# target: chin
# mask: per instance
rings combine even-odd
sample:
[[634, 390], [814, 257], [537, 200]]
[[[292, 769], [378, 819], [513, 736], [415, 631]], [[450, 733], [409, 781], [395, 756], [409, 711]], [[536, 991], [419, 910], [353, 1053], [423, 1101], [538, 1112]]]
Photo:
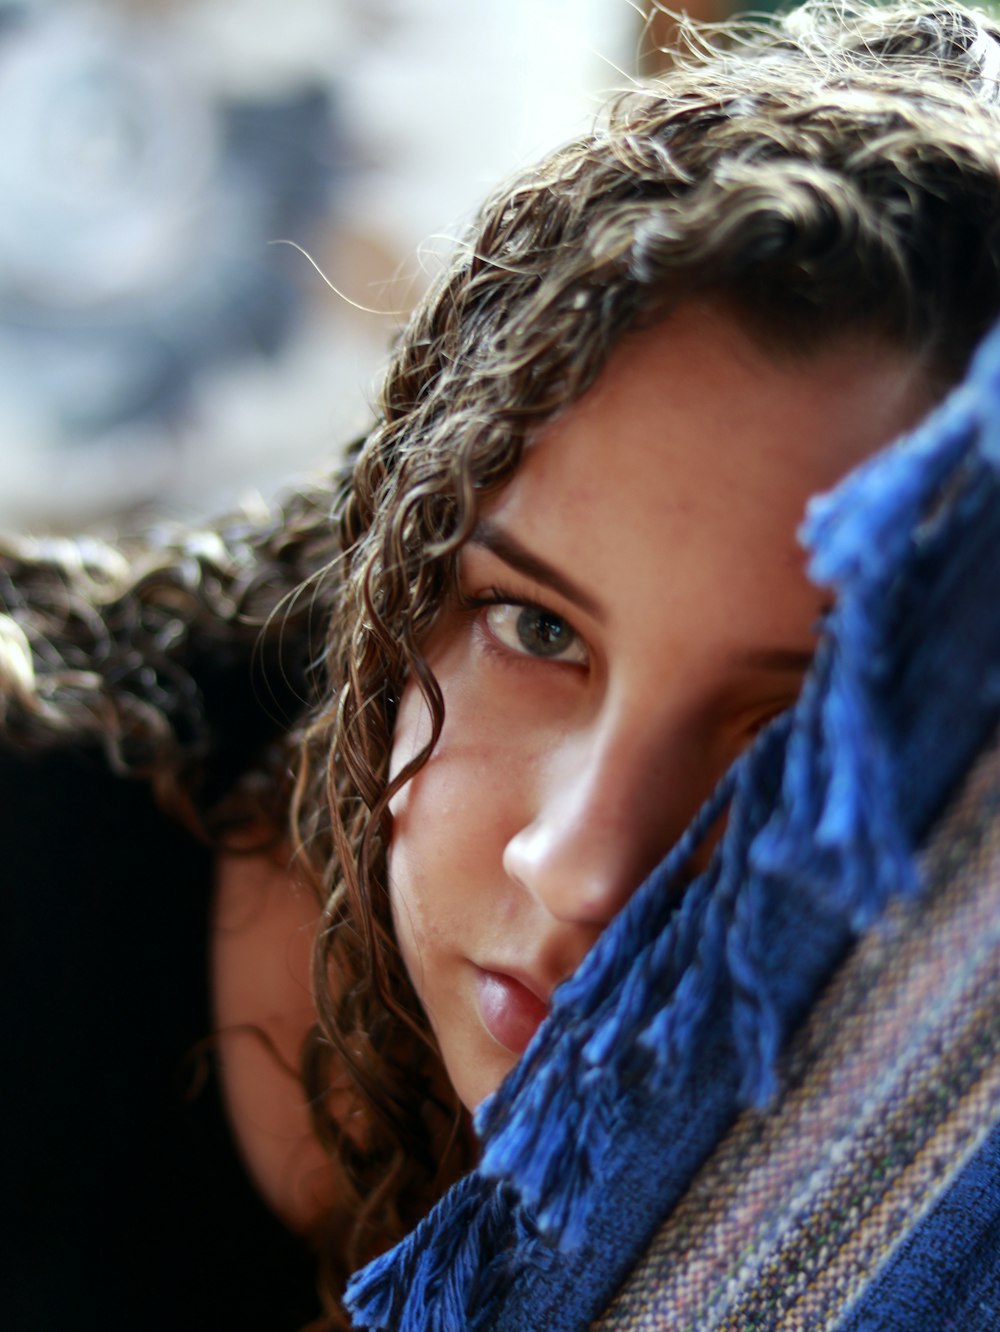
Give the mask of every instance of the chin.
[[491, 1054], [474, 1061], [469, 1059], [456, 1066], [446, 1061], [446, 1070], [458, 1097], [468, 1111], [472, 1114], [484, 1100], [495, 1092], [518, 1061], [517, 1057], [499, 1048], [495, 1054]]

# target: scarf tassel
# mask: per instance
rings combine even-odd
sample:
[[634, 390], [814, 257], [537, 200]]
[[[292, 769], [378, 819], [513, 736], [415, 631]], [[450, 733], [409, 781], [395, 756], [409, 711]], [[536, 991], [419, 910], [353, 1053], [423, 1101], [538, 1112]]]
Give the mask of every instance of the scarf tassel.
[[[509, 1283], [497, 1277], [546, 1260], [583, 1240], [591, 1211], [601, 1204], [602, 1161], [621, 1130], [622, 1106], [639, 1070], [656, 1096], [695, 1076], [701, 1037], [720, 1012], [727, 1018], [745, 1101], [764, 1105], [775, 1089], [775, 1062], [785, 1032], [777, 985], [782, 960], [766, 955], [760, 923], [782, 894], [808, 894], [817, 911], [858, 931], [875, 919], [892, 896], [917, 889], [911, 846], [893, 799], [892, 739], [885, 734], [883, 687], [892, 670], [893, 616], [904, 592], [909, 545], [980, 439], [974, 394], [961, 390], [902, 446], [885, 452], [860, 468], [831, 495], [811, 504], [804, 534], [813, 551], [812, 576], [840, 591], [815, 664], [794, 711], [776, 720], [739, 761], [673, 853], [632, 898], [569, 981], [557, 990], [551, 1012], [519, 1066], [476, 1114], [485, 1149], [479, 1169], [454, 1188], [409, 1238], [353, 1278], [347, 1301], [360, 1328], [426, 1329], [487, 1326]], [[678, 899], [669, 888], [728, 802], [727, 832], [709, 867]], [[1000, 395], [1000, 377], [989, 363], [985, 369], [996, 381], [989, 390]], [[956, 517], [946, 510], [935, 517], [946, 530]]]

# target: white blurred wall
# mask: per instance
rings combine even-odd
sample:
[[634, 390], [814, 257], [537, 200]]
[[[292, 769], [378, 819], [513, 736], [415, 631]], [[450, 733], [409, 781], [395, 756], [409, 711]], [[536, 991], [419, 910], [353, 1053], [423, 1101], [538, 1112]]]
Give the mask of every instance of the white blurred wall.
[[[499, 178], [587, 123], [606, 91], [623, 83], [634, 59], [638, 21], [630, 0], [222, 0], [115, 5], [16, 5], [22, 25], [48, 13], [107, 16], [143, 33], [141, 63], [150, 75], [151, 98], [166, 78], [177, 94], [163, 100], [166, 118], [196, 125], [214, 99], [280, 100], [305, 83], [322, 84], [331, 92], [341, 157], [327, 215], [293, 235], [240, 234], [301, 293], [298, 319], [277, 352], [231, 356], [196, 369], [180, 409], [154, 418], [141, 415], [79, 438], [53, 417], [52, 402], [31, 341], [14, 346], [33, 309], [69, 304], [69, 319], [104, 317], [118, 285], [144, 280], [126, 268], [147, 228], [176, 266], [179, 286], [201, 265], [199, 300], [210, 299], [213, 274], [226, 271], [225, 242], [243, 226], [254, 201], [238, 182], [181, 207], [172, 181], [121, 180], [122, 126], [109, 133], [100, 116], [129, 116], [92, 98], [87, 115], [67, 114], [43, 61], [73, 63], [73, 51], [37, 45], [33, 120], [24, 114], [26, 50], [0, 24], [0, 180], [7, 165], [7, 196], [31, 201], [25, 236], [0, 237], [0, 312], [12, 358], [0, 372], [0, 528], [61, 529], [119, 521], [150, 506], [184, 517], [227, 507], [249, 492], [267, 493], [330, 462], [338, 446], [366, 423], [368, 405], [391, 335], [435, 263], [478, 200]], [[31, 178], [33, 145], [23, 134], [34, 133], [64, 154], [63, 194]], [[85, 337], [57, 391], [83, 399], [107, 364], [88, 364]], [[330, 288], [296, 249], [266, 244], [281, 238], [302, 244], [341, 296]], [[100, 198], [69, 194], [79, 166], [82, 184], [99, 180]], [[191, 150], [180, 165], [190, 172], [210, 170]], [[168, 261], [159, 259], [151, 277], [162, 284]], [[198, 152], [211, 156], [207, 127]], [[72, 218], [71, 238], [59, 237]]]

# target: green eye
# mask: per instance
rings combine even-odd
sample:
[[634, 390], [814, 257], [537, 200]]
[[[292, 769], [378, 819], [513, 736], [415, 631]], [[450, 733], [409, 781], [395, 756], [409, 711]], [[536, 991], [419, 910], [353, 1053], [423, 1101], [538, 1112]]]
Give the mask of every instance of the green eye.
[[542, 607], [512, 603], [497, 603], [487, 608], [486, 624], [496, 639], [507, 648], [520, 654], [544, 659], [582, 664], [588, 660], [586, 650], [577, 633], [564, 618]]
[[547, 611], [525, 606], [517, 616], [516, 627], [519, 640], [525, 650], [539, 656], [559, 656], [572, 644], [575, 634], [563, 619]]

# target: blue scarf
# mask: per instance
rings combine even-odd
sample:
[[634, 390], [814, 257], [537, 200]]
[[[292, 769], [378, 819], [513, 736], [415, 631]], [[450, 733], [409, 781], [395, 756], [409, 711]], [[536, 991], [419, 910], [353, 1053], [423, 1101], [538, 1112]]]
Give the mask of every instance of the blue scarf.
[[[738, 760], [677, 846], [642, 885], [553, 1000], [551, 1012], [518, 1065], [476, 1114], [482, 1160], [402, 1243], [354, 1276], [346, 1298], [357, 1327], [422, 1332], [449, 1329], [581, 1329], [598, 1317], [746, 1107], [766, 1110], [782, 1092], [782, 1054], [830, 977], [889, 906], [919, 898], [921, 881], [915, 854], [1000, 717], [1000, 331], [979, 350], [967, 379], [918, 430], [865, 463], [830, 494], [812, 501], [803, 531], [813, 579], [838, 593], [800, 697]], [[826, 1327], [864, 1328], [865, 1297], [892, 1306], [891, 1269], [905, 1291], [913, 1277], [897, 1252]], [[986, 1170], [990, 1207], [980, 1203], [977, 1223], [1000, 1225], [1000, 1177], [991, 1172], [1000, 1138], [979, 1136], [976, 1159], [948, 1182], [952, 1201], [973, 1167]], [[727, 831], [707, 870], [679, 896], [675, 887], [692, 851], [725, 808]], [[933, 1252], [944, 1243], [915, 1230], [907, 1252]], [[1000, 1264], [993, 1245], [980, 1277], [996, 1291]], [[923, 1329], [920, 1311], [880, 1327]], [[1000, 1326], [1000, 1313], [962, 1329]], [[778, 1327], [766, 1320], [720, 1326]]]

